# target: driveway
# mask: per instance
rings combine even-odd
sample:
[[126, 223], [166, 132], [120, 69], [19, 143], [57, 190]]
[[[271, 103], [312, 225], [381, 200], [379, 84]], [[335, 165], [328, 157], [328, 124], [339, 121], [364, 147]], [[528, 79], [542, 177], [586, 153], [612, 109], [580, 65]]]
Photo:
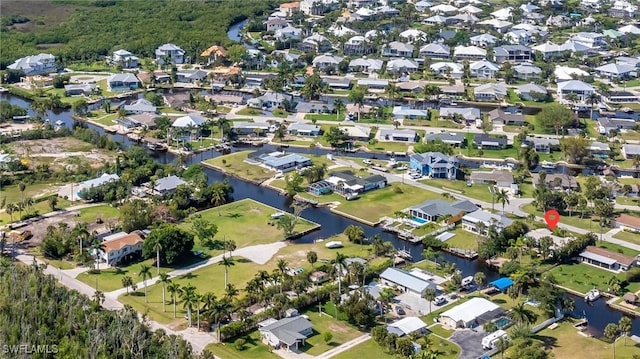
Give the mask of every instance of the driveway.
[[486, 336], [486, 333], [476, 332], [469, 329], [459, 330], [455, 331], [453, 335], [448, 339], [460, 346], [462, 350], [460, 355], [457, 359], [477, 359], [481, 357], [486, 351], [482, 348], [482, 338]]

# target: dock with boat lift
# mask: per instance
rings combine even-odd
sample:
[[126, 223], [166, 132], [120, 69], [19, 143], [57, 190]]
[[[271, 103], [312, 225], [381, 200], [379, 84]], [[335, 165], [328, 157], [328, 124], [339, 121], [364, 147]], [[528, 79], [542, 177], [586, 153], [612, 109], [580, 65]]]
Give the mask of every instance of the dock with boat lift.
[[465, 249], [455, 248], [444, 248], [443, 250], [455, 256], [469, 260], [472, 260], [477, 258], [478, 257], [478, 253], [474, 251]]

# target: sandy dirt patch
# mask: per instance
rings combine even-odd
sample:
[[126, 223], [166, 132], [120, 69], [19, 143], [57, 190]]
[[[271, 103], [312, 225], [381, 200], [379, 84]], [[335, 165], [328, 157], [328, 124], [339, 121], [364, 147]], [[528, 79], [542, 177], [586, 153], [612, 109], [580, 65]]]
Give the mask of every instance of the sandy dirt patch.
[[31, 161], [38, 163], [47, 163], [55, 167], [72, 168], [68, 166], [74, 166], [87, 165], [93, 168], [100, 168], [107, 162], [111, 161], [113, 156], [110, 152], [96, 148], [92, 145], [74, 138], [68, 137], [61, 138], [34, 140], [26, 140], [14, 142], [9, 145], [12, 150], [22, 157], [30, 157]]
[[[21, 243], [22, 248], [33, 248], [39, 246], [45, 235], [49, 226], [56, 226], [60, 223], [66, 223], [72, 229], [79, 221], [75, 211], [61, 211], [60, 214], [39, 220], [19, 229], [20, 231], [29, 230], [34, 236], [29, 240]], [[88, 223], [89, 232], [104, 233], [108, 231], [106, 224]]]

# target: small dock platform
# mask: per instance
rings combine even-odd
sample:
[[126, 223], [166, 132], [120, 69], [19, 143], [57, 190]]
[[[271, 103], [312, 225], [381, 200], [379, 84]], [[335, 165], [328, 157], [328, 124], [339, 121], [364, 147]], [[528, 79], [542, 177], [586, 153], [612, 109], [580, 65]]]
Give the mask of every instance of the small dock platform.
[[443, 250], [455, 256], [470, 260], [476, 259], [478, 257], [478, 253], [474, 251], [465, 249], [455, 248], [447, 248]]

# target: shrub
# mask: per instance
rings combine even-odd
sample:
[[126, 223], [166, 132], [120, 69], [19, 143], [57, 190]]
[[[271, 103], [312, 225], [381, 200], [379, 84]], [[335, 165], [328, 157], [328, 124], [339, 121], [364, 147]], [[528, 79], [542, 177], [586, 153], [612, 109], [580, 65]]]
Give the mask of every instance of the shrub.
[[394, 189], [394, 193], [399, 194], [403, 193], [403, 192], [402, 188], [401, 188], [397, 186], [395, 186]]
[[626, 281], [629, 282], [640, 282], [640, 268], [632, 268], [628, 270], [626, 274]]
[[323, 335], [323, 339], [326, 344], [330, 343], [333, 337], [333, 334], [330, 332], [324, 332]]
[[235, 340], [234, 344], [235, 348], [239, 351], [243, 351], [245, 349], [246, 341], [246, 340], [242, 338], [239, 338]]
[[484, 331], [489, 333], [497, 330], [497, 327], [495, 323], [491, 322], [487, 322], [483, 327]]

